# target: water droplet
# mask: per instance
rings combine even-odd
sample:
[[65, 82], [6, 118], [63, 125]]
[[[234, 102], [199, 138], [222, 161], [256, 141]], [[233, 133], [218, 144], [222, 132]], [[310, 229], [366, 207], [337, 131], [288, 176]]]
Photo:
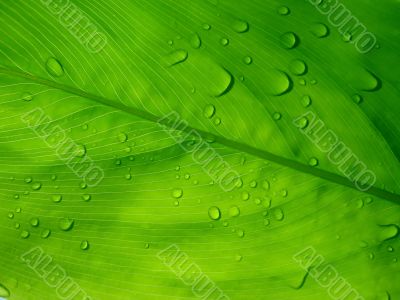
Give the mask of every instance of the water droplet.
[[287, 197], [288, 193], [289, 192], [285, 189], [284, 188], [281, 192], [281, 196], [283, 197]]
[[14, 194], [13, 198], [14, 196], [14, 199], [19, 199], [20, 198], [19, 194]]
[[50, 75], [54, 76], [55, 77], [59, 77], [63, 75], [64, 74], [64, 70], [61, 64], [56, 58], [52, 57], [51, 57], [47, 60], [46, 65], [46, 69]]
[[45, 239], [49, 237], [51, 233], [51, 230], [49, 229], [43, 229], [40, 235], [41, 237], [41, 238]]
[[302, 97], [301, 102], [302, 106], [305, 107], [309, 107], [311, 105], [312, 101], [310, 97], [311, 96], [306, 95]]
[[261, 199], [260, 198], [256, 198], [255, 197], [254, 202], [256, 205], [260, 205], [261, 203]]
[[241, 194], [241, 198], [243, 201], [247, 201], [250, 197], [250, 195], [247, 191], [243, 191]]
[[222, 46], [226, 46], [229, 45], [229, 39], [225, 38], [221, 38], [220, 43]]
[[263, 205], [265, 208], [270, 208], [271, 206], [272, 199], [270, 197], [266, 196], [265, 198], [264, 196]]
[[282, 116], [281, 113], [277, 112], [276, 111], [273, 115], [273, 119], [276, 120], [280, 120]]
[[238, 254], [238, 255], [235, 256], [235, 260], [238, 262], [240, 262], [242, 260], [242, 256]]
[[72, 229], [74, 225], [74, 220], [69, 218], [61, 218], [59, 222], [59, 228], [64, 231], [68, 231]]
[[235, 206], [232, 206], [229, 210], [229, 215], [232, 217], [236, 217], [240, 215], [240, 211], [239, 207]]
[[245, 234], [244, 230], [240, 229], [237, 231], [237, 236], [241, 238], [243, 238]]
[[126, 133], [121, 132], [121, 133], [118, 134], [118, 138], [119, 142], [123, 143], [127, 141], [128, 139], [128, 137]]
[[80, 144], [76, 144], [78, 145], [75, 145], [74, 154], [77, 157], [83, 157], [86, 153], [86, 149], [85, 145]]
[[174, 200], [174, 203], [173, 201], [174, 206], [179, 206], [180, 202], [178, 200]]
[[299, 76], [303, 75], [307, 73], [307, 66], [305, 62], [301, 60], [297, 59], [291, 62], [289, 68], [292, 74]]
[[252, 64], [253, 61], [251, 57], [250, 56], [246, 56], [243, 58], [243, 62], [248, 65]]
[[80, 188], [82, 189], [86, 189], [87, 188], [87, 184], [85, 182], [81, 182], [80, 184]]
[[18, 206], [15, 210], [16, 213], [21, 213], [22, 209], [19, 207]]
[[284, 218], [284, 214], [282, 209], [278, 208], [277, 208], [273, 210], [273, 214], [274, 218], [278, 221], [282, 221]]
[[203, 114], [206, 118], [211, 119], [215, 114], [216, 110], [214, 105], [210, 104], [209, 104], [205, 106], [203, 110]]
[[243, 33], [248, 31], [249, 29], [249, 25], [246, 21], [242, 20], [237, 20], [233, 22], [232, 27], [233, 30], [239, 33]]
[[52, 197], [52, 201], [56, 203], [58, 203], [62, 201], [62, 195], [53, 195]]
[[32, 227], [37, 227], [39, 224], [39, 219], [35, 217], [30, 219], [30, 223]]
[[27, 177], [23, 180], [27, 183], [31, 183], [33, 179], [31, 179], [33, 178], [29, 176]]
[[279, 96], [284, 94], [290, 90], [292, 86], [291, 81], [289, 77], [286, 73], [276, 69], [264, 69], [260, 76], [262, 76], [267, 84], [263, 87], [266, 93], [276, 96]]
[[171, 53], [164, 57], [164, 62], [167, 67], [170, 67], [183, 62], [188, 58], [188, 53], [186, 50], [180, 49]]
[[213, 220], [219, 220], [221, 217], [221, 213], [219, 208], [215, 206], [213, 206], [209, 208], [208, 213], [209, 217]]
[[319, 163], [317, 158], [313, 157], [309, 159], [309, 165], [313, 167], [318, 166]]
[[309, 123], [308, 119], [305, 117], [303, 117], [298, 120], [296, 120], [296, 123], [297, 127], [303, 129], [307, 127]]
[[0, 297], [8, 297], [10, 296], [10, 292], [9, 291], [4, 285], [0, 283]]
[[393, 252], [394, 251], [393, 247], [389, 246], [387, 248], [388, 253], [389, 252]]
[[25, 93], [23, 93], [21, 98], [23, 99], [21, 100], [28, 102], [32, 100], [33, 99], [33, 95], [31, 93], [27, 92]]
[[15, 223], [15, 228], [18, 229], [20, 228], [20, 223]]
[[207, 31], [211, 29], [211, 25], [205, 23], [205, 24], [202, 25], [202, 28]]
[[131, 180], [132, 179], [132, 175], [130, 174], [126, 174], [125, 177], [126, 180]]
[[13, 212], [9, 212], [8, 215], [8, 216], [9, 219], [13, 219], [14, 217], [14, 213]]
[[355, 103], [360, 104], [362, 101], [362, 97], [358, 94], [356, 94], [352, 96], [352, 99]]
[[312, 25], [311, 32], [315, 37], [319, 38], [323, 38], [329, 35], [329, 28], [324, 24], [320, 23], [316, 23]]
[[150, 245], [149, 243], [146, 243], [144, 247], [146, 248], [144, 249], [149, 249]]
[[256, 188], [257, 186], [257, 181], [253, 180], [252, 180], [249, 185], [251, 188]]
[[290, 9], [289, 8], [285, 6], [282, 6], [278, 8], [278, 14], [282, 15], [284, 16], [289, 14], [290, 13]]
[[190, 40], [190, 45], [195, 49], [197, 49], [201, 47], [201, 42], [202, 44], [200, 36], [196, 33], [194, 34], [193, 34]]
[[292, 49], [296, 47], [299, 43], [299, 39], [295, 33], [291, 32], [287, 32], [280, 36], [280, 42], [283, 47], [287, 49]]
[[269, 190], [270, 188], [270, 182], [268, 180], [264, 180], [262, 184], [263, 189], [265, 190]]
[[40, 182], [36, 182], [32, 184], [31, 188], [34, 190], [40, 190], [42, 185]]
[[86, 201], [90, 201], [91, 199], [91, 195], [87, 194], [83, 194], [85, 195], [82, 195], [82, 200]]
[[27, 239], [30, 235], [30, 232], [26, 230], [24, 230], [20, 233], [20, 237], [23, 239]]
[[183, 195], [183, 190], [178, 188], [179, 189], [174, 189], [172, 192], [172, 197], [177, 198], [181, 198]]
[[86, 240], [82, 240], [80, 245], [80, 249], [83, 250], [87, 250], [89, 247], [89, 242]]
[[265, 219], [264, 222], [264, 223], [265, 226], [269, 226], [270, 224], [270, 220], [269, 219]]
[[379, 236], [381, 241], [389, 240], [394, 238], [398, 236], [399, 234], [399, 228], [397, 225], [393, 224], [388, 224], [390, 225], [382, 225], [382, 231], [381, 231]]

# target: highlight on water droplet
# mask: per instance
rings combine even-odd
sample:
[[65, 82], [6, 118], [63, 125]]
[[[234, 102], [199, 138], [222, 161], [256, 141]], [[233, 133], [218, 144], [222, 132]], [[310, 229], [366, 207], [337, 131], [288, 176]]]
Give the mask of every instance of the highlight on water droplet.
[[51, 57], [47, 60], [46, 65], [46, 69], [50, 75], [51, 75], [55, 77], [60, 77], [64, 74], [64, 70], [62, 65], [61, 64], [56, 58], [52, 57]]
[[209, 217], [213, 220], [219, 220], [221, 217], [221, 213], [219, 208], [215, 206], [211, 206], [208, 211], [208, 213]]

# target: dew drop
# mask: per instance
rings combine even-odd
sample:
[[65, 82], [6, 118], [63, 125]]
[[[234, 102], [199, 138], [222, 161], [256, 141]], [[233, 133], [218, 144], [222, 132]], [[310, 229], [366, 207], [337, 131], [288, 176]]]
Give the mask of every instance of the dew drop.
[[389, 240], [394, 238], [398, 236], [399, 234], [399, 228], [398, 226], [394, 224], [389, 224], [391, 225], [384, 225], [380, 227], [382, 227], [382, 231], [381, 231], [379, 236], [381, 241]]
[[36, 182], [32, 184], [31, 188], [34, 190], [40, 190], [42, 186], [43, 185], [39, 182]]
[[241, 198], [243, 201], [247, 201], [250, 197], [250, 195], [247, 191], [243, 191], [241, 194]]
[[282, 221], [284, 218], [284, 214], [282, 209], [278, 208], [273, 210], [273, 214], [274, 218], [278, 221]]
[[311, 96], [306, 95], [302, 97], [301, 102], [302, 106], [305, 107], [309, 107], [311, 105], [312, 101], [310, 97]]
[[21, 213], [22, 209], [19, 207], [18, 206], [15, 210], [16, 213]]
[[49, 229], [43, 229], [41, 232], [40, 237], [41, 235], [41, 238], [45, 239], [49, 237], [51, 233], [51, 230]]
[[253, 61], [251, 57], [250, 56], [246, 56], [243, 58], [243, 62], [247, 65], [253, 64], [252, 63]]
[[232, 206], [229, 210], [229, 215], [232, 217], [236, 217], [240, 215], [240, 211], [239, 207], [235, 206]]
[[89, 242], [86, 240], [82, 240], [80, 245], [80, 249], [83, 250], [87, 250], [89, 247]]
[[59, 228], [64, 231], [68, 231], [72, 229], [74, 225], [74, 220], [69, 218], [61, 218], [59, 222]]
[[192, 48], [196, 49], [200, 48], [202, 43], [201, 40], [200, 36], [196, 33], [194, 34], [193, 34], [190, 40], [190, 44]]
[[82, 200], [86, 201], [86, 202], [91, 200], [91, 195], [87, 194], [83, 194], [85, 195], [82, 195]]
[[209, 104], [205, 106], [203, 110], [203, 114], [206, 118], [211, 119], [215, 114], [216, 110], [214, 105], [213, 104]]
[[258, 184], [257, 185], [257, 181], [253, 180], [252, 180], [249, 185], [251, 188], [256, 188]]
[[118, 134], [118, 138], [119, 142], [124, 143], [128, 140], [128, 137], [126, 133], [121, 132], [121, 133]]
[[10, 296], [10, 292], [4, 285], [0, 283], [0, 297], [8, 297]]
[[188, 58], [188, 53], [186, 50], [180, 49], [171, 53], [164, 57], [164, 62], [167, 67], [170, 67], [183, 62]]
[[13, 219], [14, 217], [14, 213], [13, 212], [9, 212], [8, 215], [8, 216], [9, 219]]
[[208, 211], [208, 216], [209, 214], [210, 219], [215, 220], [219, 220], [221, 217], [221, 213], [219, 208], [215, 206], [211, 206], [213, 207], [210, 207]]
[[249, 29], [249, 25], [246, 21], [242, 20], [237, 20], [233, 22], [232, 27], [233, 30], [239, 33], [243, 33], [248, 31]]
[[221, 38], [220, 43], [222, 46], [227, 46], [229, 43], [229, 39], [225, 38]]
[[301, 60], [297, 59], [295, 60], [293, 60], [290, 64], [289, 69], [292, 74], [299, 76], [303, 75], [307, 73], [307, 66], [305, 62]]
[[60, 77], [64, 74], [64, 70], [62, 65], [61, 64], [56, 58], [52, 57], [51, 57], [47, 60], [46, 65], [46, 69], [50, 75], [51, 75], [55, 77]]
[[239, 238], [243, 238], [245, 234], [244, 231], [245, 230], [240, 229], [237, 231], [237, 235]]
[[290, 13], [290, 9], [289, 8], [285, 6], [282, 6], [278, 8], [278, 14], [284, 16], [288, 15]]
[[56, 203], [58, 203], [62, 201], [62, 195], [53, 195], [52, 197], [52, 201]]
[[74, 155], [77, 157], [83, 157], [86, 153], [86, 149], [85, 145], [79, 144], [78, 143], [75, 147], [74, 151]]
[[299, 128], [303, 129], [307, 127], [309, 123], [308, 119], [305, 117], [303, 117], [298, 120], [296, 120], [296, 124]]
[[39, 224], [39, 219], [35, 217], [36, 218], [31, 218], [30, 221], [31, 226], [33, 227], [37, 227]]
[[31, 183], [33, 179], [31, 179], [33, 178], [29, 176], [27, 177], [23, 180], [27, 183]]
[[362, 97], [358, 94], [356, 94], [352, 96], [352, 100], [357, 104], [360, 104], [362, 101]]
[[203, 30], [206, 30], [207, 31], [211, 29], [211, 25], [210, 25], [206, 23], [202, 25]]
[[295, 33], [291, 32], [287, 32], [280, 36], [280, 42], [283, 47], [287, 49], [292, 49], [296, 47], [299, 43], [299, 39]]
[[266, 196], [267, 197], [264, 197], [263, 203], [262, 203], [265, 208], [269, 208], [271, 207], [271, 203], [272, 201], [270, 197]]
[[172, 192], [172, 197], [177, 198], [177, 199], [182, 197], [183, 195], [183, 190], [178, 188], [179, 189], [174, 189]]
[[329, 28], [324, 24], [320, 23], [316, 23], [312, 25], [311, 32], [315, 37], [319, 38], [323, 38], [328, 36], [329, 34]]
[[313, 167], [318, 166], [319, 163], [317, 158], [313, 157], [309, 159], [309, 165]]
[[32, 100], [33, 99], [33, 95], [31, 93], [25, 92], [27, 93], [23, 93], [22, 96], [22, 100], [28, 102]]
[[281, 113], [277, 112], [276, 111], [273, 115], [273, 119], [276, 120], [280, 120], [282, 116]]
[[268, 180], [264, 180], [262, 184], [263, 189], [265, 190], [269, 190], [270, 188], [270, 182]]
[[23, 239], [27, 239], [30, 235], [30, 232], [26, 230], [24, 230], [20, 233], [20, 237]]

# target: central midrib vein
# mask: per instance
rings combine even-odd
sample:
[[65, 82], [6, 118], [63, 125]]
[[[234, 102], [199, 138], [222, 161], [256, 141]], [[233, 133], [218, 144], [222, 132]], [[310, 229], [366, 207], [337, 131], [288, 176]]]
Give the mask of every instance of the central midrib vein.
[[[217, 143], [266, 160], [271, 161], [280, 165], [294, 169], [303, 173], [309, 174], [331, 182], [357, 190], [360, 192], [350, 180], [337, 174], [320, 169], [308, 166], [299, 162], [273, 154], [273, 153], [263, 150], [216, 135], [203, 130], [188, 126], [181, 130], [187, 132], [194, 130], [198, 133], [205, 139], [213, 138]], [[152, 122], [160, 123], [166, 126], [170, 125], [167, 120], [160, 121], [161, 118], [148, 112], [121, 104], [100, 96], [89, 93], [79, 89], [38, 77], [32, 75], [27, 73], [0, 67], [0, 72], [9, 75], [27, 79], [40, 84], [67, 92], [96, 102], [106, 106], [114, 108], [123, 112], [131, 114]], [[400, 195], [378, 188], [374, 186], [362, 193], [364, 193], [379, 197], [400, 205]]]

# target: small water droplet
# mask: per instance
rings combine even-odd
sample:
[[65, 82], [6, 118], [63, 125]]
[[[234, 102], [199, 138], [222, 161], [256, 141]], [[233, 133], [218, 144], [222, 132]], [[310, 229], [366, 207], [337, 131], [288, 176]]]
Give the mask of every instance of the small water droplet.
[[291, 32], [286, 32], [280, 36], [280, 42], [283, 47], [287, 49], [292, 49], [296, 47], [299, 43], [299, 39], [295, 33]]
[[243, 201], [247, 201], [250, 197], [250, 195], [247, 191], [243, 191], [241, 194], [241, 198]]
[[91, 199], [91, 195], [87, 194], [83, 194], [85, 195], [82, 195], [82, 200], [86, 201], [90, 201]]
[[20, 223], [15, 223], [15, 228], [18, 229], [20, 228]]
[[190, 40], [190, 45], [195, 49], [197, 49], [201, 47], [201, 42], [202, 44], [200, 36], [196, 33], [194, 34], [193, 34]]
[[86, 189], [87, 188], [87, 184], [85, 182], [81, 182], [80, 184], [80, 188], [82, 189]]
[[229, 45], [229, 39], [225, 38], [221, 38], [220, 43], [222, 46], [226, 46]]
[[265, 208], [270, 208], [271, 206], [272, 199], [270, 197], [266, 196], [265, 198], [264, 196], [263, 205]]
[[33, 178], [29, 176], [27, 177], [23, 180], [27, 183], [31, 183], [33, 179], [31, 179]]
[[309, 107], [312, 103], [311, 97], [307, 95], [306, 95], [302, 97], [301, 102], [302, 106], [305, 107]]
[[16, 213], [21, 213], [22, 209], [19, 207], [18, 206], [15, 210]]
[[23, 239], [27, 239], [30, 235], [30, 232], [26, 230], [24, 230], [20, 233], [20, 237]]
[[172, 192], [172, 197], [177, 198], [177, 199], [182, 197], [183, 195], [183, 190], [179, 188], [175, 189]]
[[15, 199], [19, 199], [20, 198], [19, 194], [14, 194], [13, 198]]
[[252, 64], [253, 61], [251, 57], [250, 56], [246, 56], [243, 58], [243, 62], [248, 65]]
[[211, 119], [215, 114], [216, 110], [214, 105], [213, 104], [209, 104], [205, 106], [203, 110], [203, 114], [206, 118]]
[[59, 228], [64, 231], [68, 231], [72, 229], [74, 225], [74, 220], [69, 218], [61, 218], [59, 222]]
[[209, 208], [208, 213], [209, 217], [213, 220], [219, 220], [221, 217], [221, 213], [219, 208], [215, 206], [213, 206]]
[[237, 235], [239, 238], [243, 238], [245, 234], [244, 230], [240, 229], [237, 231]]
[[278, 9], [278, 14], [283, 15], [281, 16], [285, 16], [289, 14], [290, 13], [290, 9], [288, 7], [284, 6], [280, 6]]
[[278, 221], [282, 221], [284, 218], [284, 214], [282, 209], [278, 208], [277, 208], [273, 210], [273, 214], [274, 218]]
[[207, 31], [211, 29], [211, 25], [210, 25], [206, 23], [202, 25], [203, 30], [206, 30]]
[[62, 201], [62, 195], [53, 195], [52, 197], [52, 201], [56, 203], [58, 203]]
[[186, 50], [180, 49], [171, 53], [164, 57], [164, 62], [167, 67], [170, 67], [183, 62], [188, 58], [188, 53]]
[[294, 60], [290, 63], [289, 70], [290, 70], [292, 74], [299, 76], [303, 75], [307, 73], [307, 66], [305, 62], [301, 60], [297, 59], [295, 60]]
[[313, 167], [318, 166], [319, 163], [317, 158], [313, 157], [309, 159], [309, 165]]
[[32, 184], [31, 188], [34, 190], [40, 190], [42, 186], [43, 185], [39, 182], [36, 182]]
[[82, 240], [80, 245], [80, 249], [83, 250], [87, 250], [89, 247], [89, 242], [86, 240]]
[[356, 94], [352, 96], [352, 99], [355, 103], [360, 104], [362, 101], [362, 97], [358, 94]]
[[229, 210], [229, 215], [232, 217], [236, 217], [240, 215], [240, 210], [238, 206], [232, 206]]
[[248, 31], [249, 29], [249, 25], [246, 21], [242, 20], [235, 20], [232, 25], [232, 29], [238, 33], [243, 33]]
[[30, 223], [32, 227], [37, 227], [39, 224], [39, 219], [35, 217], [30, 219]]
[[76, 144], [78, 145], [75, 145], [74, 154], [77, 157], [83, 157], [86, 153], [87, 151], [85, 145], [80, 144]]
[[249, 185], [251, 188], [256, 188], [258, 184], [257, 181], [253, 180], [252, 180]]
[[60, 77], [64, 74], [64, 70], [62, 65], [61, 64], [56, 58], [52, 57], [51, 57], [47, 60], [46, 65], [46, 69], [50, 75], [51, 75], [55, 77]]
[[8, 215], [8, 216], [9, 219], [13, 219], [14, 217], [14, 213], [13, 212], [9, 212]]
[[41, 238], [45, 239], [49, 237], [51, 233], [51, 230], [49, 229], [43, 229], [40, 235], [41, 237]]
[[121, 132], [118, 134], [118, 138], [119, 142], [124, 143], [128, 140], [128, 137], [126, 133]]
[[316, 23], [312, 25], [311, 32], [315, 37], [319, 38], [323, 38], [329, 35], [329, 28], [324, 24], [320, 23]]
[[282, 116], [281, 113], [277, 112], [276, 111], [273, 115], [273, 119], [276, 120], [280, 120]]
[[265, 219], [264, 222], [264, 223], [265, 226], [269, 226], [270, 224], [270, 220], [269, 219]]

